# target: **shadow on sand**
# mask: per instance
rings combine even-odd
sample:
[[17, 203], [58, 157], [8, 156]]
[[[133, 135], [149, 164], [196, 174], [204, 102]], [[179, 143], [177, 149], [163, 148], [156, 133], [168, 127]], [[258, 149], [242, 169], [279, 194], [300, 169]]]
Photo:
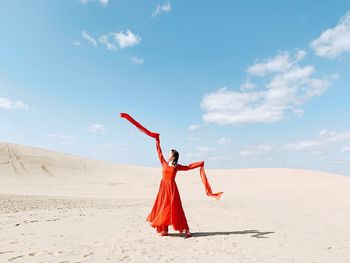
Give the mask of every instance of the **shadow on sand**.
[[[191, 233], [192, 235], [192, 237], [201, 237], [222, 235], [235, 235], [250, 234], [251, 237], [258, 238], [268, 238], [268, 237], [264, 235], [275, 233], [270, 231], [266, 232], [262, 232], [258, 230], [243, 230], [241, 231], [235, 231], [215, 232], [195, 232]], [[185, 236], [183, 235], [185, 234], [173, 233], [169, 233], [168, 236], [181, 237]]]

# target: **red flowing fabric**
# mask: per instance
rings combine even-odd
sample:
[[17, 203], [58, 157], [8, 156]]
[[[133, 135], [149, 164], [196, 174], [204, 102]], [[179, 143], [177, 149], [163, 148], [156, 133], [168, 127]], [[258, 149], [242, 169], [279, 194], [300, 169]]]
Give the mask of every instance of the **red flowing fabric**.
[[[218, 201], [223, 193], [224, 192], [213, 193], [212, 191], [205, 172], [204, 167], [204, 161], [199, 161], [201, 162], [192, 163], [187, 166], [178, 165], [178, 170], [187, 170], [195, 168], [200, 167], [200, 175], [206, 191], [206, 194], [211, 197], [214, 197]], [[124, 118], [131, 122], [133, 124], [141, 131], [151, 137], [156, 138], [157, 144], [158, 146], [159, 140], [159, 133], [154, 133], [150, 131], [143, 126], [129, 115], [130, 114], [124, 113], [120, 113], [120, 117]]]
[[130, 114], [124, 113], [120, 113], [120, 117], [127, 119], [129, 121], [136, 126], [139, 130], [143, 132], [149, 136], [155, 138], [157, 138], [159, 134], [158, 133], [154, 133], [150, 131], [143, 126], [129, 115]]

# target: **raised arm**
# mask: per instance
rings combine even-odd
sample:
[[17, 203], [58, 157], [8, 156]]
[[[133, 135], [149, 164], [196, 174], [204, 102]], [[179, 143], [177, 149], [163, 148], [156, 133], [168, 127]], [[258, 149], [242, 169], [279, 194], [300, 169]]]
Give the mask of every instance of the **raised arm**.
[[191, 163], [188, 165], [184, 165], [186, 166], [178, 164], [177, 166], [177, 170], [180, 171], [185, 171], [197, 168], [203, 166], [204, 166], [204, 161], [200, 161], [192, 163]]
[[160, 145], [159, 133], [156, 138], [156, 147], [158, 155], [160, 161], [162, 166], [165, 166], [166, 164], [166, 162], [163, 156], [162, 151]]

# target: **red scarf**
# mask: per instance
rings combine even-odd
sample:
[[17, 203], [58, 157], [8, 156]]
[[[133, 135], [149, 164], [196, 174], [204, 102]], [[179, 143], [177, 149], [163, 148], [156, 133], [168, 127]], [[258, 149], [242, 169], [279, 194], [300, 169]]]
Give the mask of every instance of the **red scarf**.
[[[224, 192], [212, 193], [212, 192], [211, 188], [206, 176], [204, 168], [204, 161], [203, 164], [200, 168], [200, 173], [201, 179], [205, 187], [206, 193], [209, 196], [216, 198], [218, 201], [223, 193]], [[138, 122], [132, 118], [129, 114], [125, 113], [120, 113], [120, 117], [124, 118], [131, 122], [133, 124], [141, 131], [151, 137], [156, 138], [160, 135], [158, 133], [154, 133], [150, 131], [143, 126]]]

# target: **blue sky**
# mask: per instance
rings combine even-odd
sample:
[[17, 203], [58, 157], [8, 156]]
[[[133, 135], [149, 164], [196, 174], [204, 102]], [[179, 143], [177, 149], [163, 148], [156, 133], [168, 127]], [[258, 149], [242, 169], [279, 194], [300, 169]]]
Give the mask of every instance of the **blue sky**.
[[151, 130], [161, 134], [162, 148], [165, 156], [172, 147], [180, 152], [180, 164], [203, 160], [208, 168], [286, 167], [318, 170], [350, 175], [350, 125], [349, 121], [350, 75], [350, 3], [346, 1], [214, 1], [149, 1], [97, 0], [33, 1], [0, 1], [0, 141], [36, 146], [97, 159], [137, 165], [158, 166], [155, 142], [118, 116], [120, 112], [127, 112]]

